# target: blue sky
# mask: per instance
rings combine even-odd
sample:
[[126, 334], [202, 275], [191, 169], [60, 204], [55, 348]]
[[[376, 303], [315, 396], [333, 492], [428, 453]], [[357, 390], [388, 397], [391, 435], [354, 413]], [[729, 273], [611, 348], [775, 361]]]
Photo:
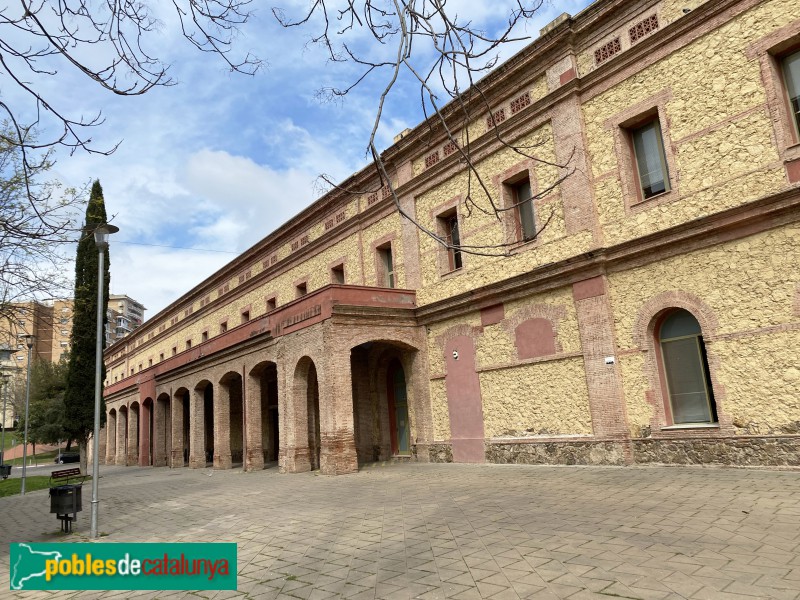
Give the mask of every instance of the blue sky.
[[[348, 85], [354, 71], [327, 63], [319, 50], [306, 47], [310, 29], [282, 30], [265, 5], [241, 31], [235, 49], [249, 50], [266, 60], [269, 66], [253, 77], [228, 72], [220, 59], [195, 51], [179, 34], [166, 14], [163, 28], [150, 42], [159, 56], [171, 64], [171, 73], [179, 85], [155, 89], [142, 96], [126, 98], [107, 93], [66, 69], [47, 81], [48, 90], [68, 112], [90, 114], [100, 108], [107, 121], [92, 135], [95, 147], [108, 148], [121, 141], [118, 151], [109, 156], [59, 152], [52, 174], [68, 185], [81, 185], [98, 178], [102, 184], [108, 212], [121, 230], [111, 240], [112, 293], [124, 293], [144, 303], [149, 318], [286, 221], [320, 195], [314, 181], [322, 172], [340, 181], [366, 164], [366, 146], [382, 81], [367, 82], [340, 103], [320, 103], [314, 93], [324, 84]], [[379, 134], [380, 148], [388, 146], [395, 134], [422, 121], [417, 90], [402, 85], [387, 107]], [[449, 0], [460, 16], [491, 32], [498, 30], [514, 2], [506, 0], [481, 1]], [[564, 11], [574, 15], [590, 3], [586, 0], [547, 3], [534, 20], [520, 25], [518, 35], [536, 37], [540, 28]], [[505, 48], [501, 56], [509, 57], [525, 44], [520, 42]], [[305, 2], [291, 0], [283, 5], [303, 7]], [[178, 250], [161, 246], [178, 246], [195, 250]]]

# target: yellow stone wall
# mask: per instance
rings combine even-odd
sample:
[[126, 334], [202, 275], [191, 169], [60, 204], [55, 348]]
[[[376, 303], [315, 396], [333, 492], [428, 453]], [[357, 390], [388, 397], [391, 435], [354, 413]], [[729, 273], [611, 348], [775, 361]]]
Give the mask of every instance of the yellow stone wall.
[[592, 433], [583, 358], [578, 357], [519, 366], [514, 368], [487, 371], [480, 374], [481, 389], [483, 401], [485, 437], [516, 436], [524, 434], [554, 435], [573, 434], [588, 434]]
[[[551, 219], [534, 244], [528, 244], [510, 257], [463, 254], [464, 268], [448, 274], [442, 265], [446, 264], [443, 247], [428, 235], [420, 234], [420, 265], [422, 284], [417, 293], [417, 301], [420, 306], [528, 271], [542, 264], [565, 258], [586, 249], [591, 241], [591, 236], [587, 231], [567, 238], [563, 217], [563, 208], [559, 194], [555, 192], [535, 202], [537, 225]], [[424, 227], [438, 231], [436, 219], [437, 207], [458, 196], [464, 198], [469, 192], [482, 207], [489, 204], [474, 176], [469, 190], [467, 173], [460, 173], [420, 196], [417, 200], [417, 218]], [[463, 245], [486, 247], [485, 251], [491, 254], [503, 253], [503, 248], [491, 248], [506, 241], [504, 227], [495, 216], [473, 209], [470, 215], [463, 204], [459, 206], [460, 230]], [[511, 149], [503, 149], [477, 164], [476, 168], [496, 202], [500, 202], [501, 192], [492, 179], [526, 159]], [[536, 146], [535, 155], [545, 161], [555, 162], [551, 125], [547, 124], [516, 142], [523, 146]], [[554, 167], [538, 162], [534, 168], [537, 190], [544, 190], [556, 180], [557, 173]]]
[[[479, 371], [486, 437], [591, 434], [591, 426], [587, 389], [582, 356], [573, 356], [581, 351], [577, 317], [570, 287], [505, 303], [505, 319], [499, 323], [486, 326], [480, 332], [481, 320], [479, 311], [433, 324], [428, 335], [430, 372], [436, 378], [431, 381], [430, 390], [436, 439], [449, 439], [449, 425], [445, 380], [439, 376], [446, 374], [440, 336], [455, 326], [468, 326], [475, 330], [476, 367]], [[519, 364], [512, 323], [524, 319], [531, 313], [525, 309], [534, 309], [537, 316], [557, 315], [553, 320], [557, 331], [556, 340], [560, 347], [559, 354], [574, 355], [542, 359], [532, 364]]]
[[[346, 283], [376, 285], [374, 262], [369, 246], [371, 241], [387, 234], [395, 234], [394, 251], [396, 286], [401, 288], [405, 281], [400, 216], [394, 213], [365, 228], [361, 233], [365, 267], [362, 272], [359, 245], [359, 232], [355, 231], [347, 237], [315, 254], [308, 256], [304, 261], [239, 297], [234, 298], [234, 293], [238, 287], [251, 285], [249, 280], [239, 285], [238, 274], [250, 269], [253, 276], [262, 271], [262, 261], [272, 253], [261, 256], [249, 266], [241, 269], [228, 281], [231, 290], [223, 297], [222, 303], [216, 302], [217, 294], [216, 287], [210, 294], [212, 303], [200, 319], [191, 320], [200, 309], [200, 299], [206, 295], [199, 296], [191, 303], [186, 303], [165, 318], [168, 328], [155, 340], [155, 344], [133, 345], [133, 337], [126, 339], [129, 343], [126, 361], [112, 365], [107, 374], [107, 383], [113, 383], [130, 375], [131, 368], [138, 374], [140, 362], [146, 369], [151, 358], [156, 365], [162, 352], [166, 359], [172, 356], [172, 348], [177, 347], [178, 354], [186, 350], [186, 340], [191, 339], [193, 347], [201, 343], [201, 333], [208, 328], [209, 339], [220, 334], [220, 323], [227, 320], [229, 330], [241, 324], [241, 311], [250, 304], [250, 321], [266, 314], [266, 298], [276, 293], [278, 307], [295, 299], [296, 293], [294, 281], [308, 277], [307, 289], [309, 293], [331, 283], [330, 263], [345, 257]], [[355, 201], [348, 208], [348, 215], [354, 215], [357, 211]], [[184, 312], [189, 306], [193, 306], [193, 315], [184, 318]], [[173, 326], [169, 326], [170, 318], [176, 315], [181, 319]], [[336, 235], [335, 228], [325, 234]]]
[[[744, 56], [746, 48], [764, 35], [800, 16], [800, 3], [775, 0], [760, 5], [698, 39], [585, 103], [582, 108], [592, 175], [599, 179], [595, 186], [600, 221], [607, 246], [642, 236], [717, 211], [745, 203], [785, 187], [785, 173], [772, 140], [773, 130], [767, 111], [759, 63]], [[613, 117], [630, 107], [646, 102], [662, 92], [672, 95], [665, 105], [668, 128], [667, 135], [675, 148], [678, 200], [630, 215], [626, 214], [615, 145]]]
[[430, 381], [430, 397], [434, 440], [450, 440], [450, 431], [448, 402], [446, 390], [446, 383], [444, 378]]
[[[716, 335], [724, 339], [706, 341], [709, 353], [719, 361], [717, 376], [725, 391], [724, 410], [744, 432], [765, 433], [778, 431], [787, 424], [800, 420], [797, 358], [800, 354], [800, 334], [799, 330], [780, 331], [781, 327], [797, 327], [798, 321], [794, 306], [800, 277], [800, 224], [794, 224], [708, 249], [689, 253], [609, 276], [609, 291], [614, 313], [617, 342], [622, 350], [637, 348], [634, 326], [641, 308], [650, 299], [664, 292], [679, 291], [695, 296], [708, 306], [718, 320]], [[643, 355], [636, 353], [620, 356], [620, 363], [631, 431], [638, 436], [641, 427], [650, 424], [652, 409], [643, 398], [649, 384], [645, 371]], [[737, 334], [731, 340], [723, 337]]]

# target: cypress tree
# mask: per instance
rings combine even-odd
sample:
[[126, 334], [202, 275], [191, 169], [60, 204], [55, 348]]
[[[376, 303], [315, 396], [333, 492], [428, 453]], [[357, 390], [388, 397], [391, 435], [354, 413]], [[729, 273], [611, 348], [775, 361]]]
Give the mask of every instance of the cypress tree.
[[[107, 218], [102, 189], [99, 181], [95, 181], [92, 187], [81, 237], [77, 249], [72, 333], [69, 365], [64, 396], [66, 429], [72, 438], [78, 441], [80, 447], [82, 471], [86, 473], [86, 447], [94, 426], [94, 406], [98, 273], [98, 252], [93, 235], [95, 227], [107, 222]], [[103, 325], [107, 322], [106, 309], [108, 300], [110, 279], [108, 249], [105, 249]], [[105, 422], [105, 405], [101, 397], [101, 428]], [[101, 382], [105, 380], [105, 367], [102, 363]], [[103, 347], [105, 347], [105, 335], [103, 335]]]

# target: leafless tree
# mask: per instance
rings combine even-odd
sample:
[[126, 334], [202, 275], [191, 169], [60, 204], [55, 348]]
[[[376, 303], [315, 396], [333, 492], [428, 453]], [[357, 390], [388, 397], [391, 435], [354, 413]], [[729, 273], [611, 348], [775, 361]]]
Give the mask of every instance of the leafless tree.
[[[33, 161], [29, 150], [27, 165], [23, 166], [22, 145], [36, 145], [29, 130], [23, 130], [24, 139], [13, 142], [16, 133], [0, 126], [0, 317], [9, 322], [1, 329], [13, 336], [26, 331], [16, 325], [22, 317], [13, 303], [38, 297], [51, 297], [64, 292], [69, 270], [63, 254], [58, 251], [58, 245], [72, 239], [75, 208], [83, 203], [82, 194], [74, 189], [64, 189], [57, 183], [44, 180], [51, 165], [48, 152]], [[17, 344], [13, 340], [0, 340], [0, 344]]]
[[103, 123], [102, 113], [87, 116], [70, 114], [61, 105], [58, 95], [44, 95], [46, 80], [72, 69], [100, 88], [117, 95], [138, 96], [158, 86], [173, 85], [167, 64], [148, 50], [161, 25], [154, 13], [171, 8], [176, 12], [183, 36], [198, 50], [219, 55], [233, 72], [254, 73], [262, 63], [249, 54], [238, 60], [232, 56], [232, 43], [240, 28], [250, 17], [250, 0], [173, 0], [170, 5], [140, 0], [25, 0], [0, 6], [0, 214], [0, 313], [9, 311], [14, 300], [52, 294], [60, 286], [59, 275], [64, 272], [59, 253], [53, 250], [58, 243], [73, 241], [80, 228], [80, 212], [69, 209], [82, 202], [81, 194], [40, 181], [52, 162], [56, 148], [109, 155], [116, 147], [99, 148], [92, 144], [92, 131]]
[[[441, 140], [442, 134], [458, 154], [467, 171], [467, 187], [462, 206], [467, 215], [475, 211], [494, 216], [500, 222], [505, 211], [516, 211], [525, 198], [510, 204], [499, 201], [473, 159], [468, 125], [479, 118], [490, 118], [497, 141], [523, 157], [555, 168], [558, 174], [554, 182], [533, 196], [530, 201], [548, 196], [572, 171], [569, 159], [562, 164], [550, 162], [537, 155], [538, 144], [523, 145], [507, 138], [496, 125], [491, 103], [478, 79], [496, 66], [501, 47], [521, 39], [516, 31], [542, 7], [545, 0], [515, 0], [502, 30], [495, 34], [488, 34], [467, 21], [460, 20], [453, 2], [440, 0], [312, 0], [309, 8], [300, 15], [290, 16], [283, 10], [273, 8], [273, 13], [284, 28], [304, 27], [313, 29], [310, 44], [322, 46], [330, 62], [354, 64], [358, 72], [346, 87], [324, 87], [318, 94], [325, 99], [342, 98], [369, 79], [378, 79], [380, 91], [367, 149], [375, 167], [381, 187], [388, 187], [399, 212], [443, 246], [477, 255], [505, 255], [515, 243], [476, 245], [454, 242], [451, 236], [434, 231], [406, 213], [400, 204], [391, 179], [375, 141], [387, 100], [402, 80], [411, 80], [418, 86], [421, 104], [432, 139]], [[548, 225], [553, 216], [552, 212], [538, 226], [537, 234]], [[346, 190], [355, 194], [369, 193], [377, 190]], [[325, 177], [325, 184], [335, 187], [335, 182]]]

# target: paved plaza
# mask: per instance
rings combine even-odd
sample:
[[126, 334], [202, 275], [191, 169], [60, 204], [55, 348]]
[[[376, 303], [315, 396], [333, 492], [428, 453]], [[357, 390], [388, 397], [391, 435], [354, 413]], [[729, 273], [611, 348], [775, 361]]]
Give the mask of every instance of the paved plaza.
[[280, 475], [275, 467], [259, 472], [102, 467], [100, 528], [103, 542], [238, 542], [238, 592], [63, 592], [57, 593], [9, 592], [8, 541], [88, 541], [90, 485], [84, 488], [84, 506], [71, 537], [59, 533], [46, 490], [0, 500], [0, 597], [175, 598], [182, 596], [307, 599], [343, 598], [568, 599], [602, 598], [751, 600], [755, 598], [800, 599], [800, 473], [795, 471], [695, 468], [614, 468], [471, 465], [374, 464], [353, 475], [330, 477], [314, 474]]

